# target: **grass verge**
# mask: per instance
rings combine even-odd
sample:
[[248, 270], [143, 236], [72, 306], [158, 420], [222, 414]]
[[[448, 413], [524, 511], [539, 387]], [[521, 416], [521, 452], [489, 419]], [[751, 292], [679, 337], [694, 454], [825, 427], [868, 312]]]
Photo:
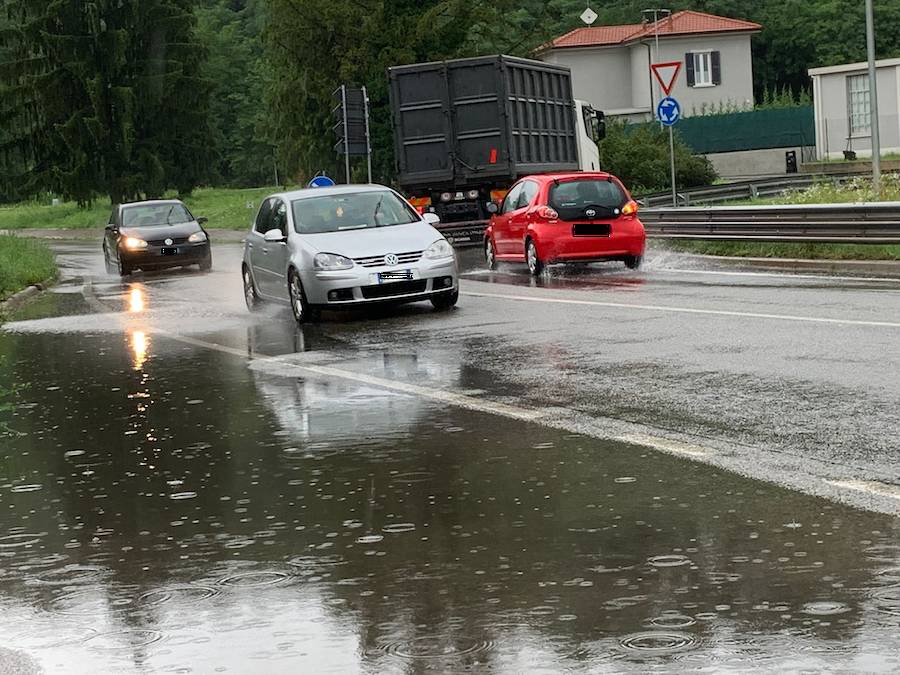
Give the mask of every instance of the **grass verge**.
[[57, 270], [53, 254], [45, 244], [39, 241], [8, 235], [0, 235], [0, 300], [4, 300], [16, 292], [30, 285], [38, 283], [55, 276]]
[[[107, 200], [99, 200], [88, 208], [79, 208], [76, 203], [66, 202], [54, 206], [33, 201], [0, 208], [0, 230], [35, 229], [69, 229], [102, 228], [108, 221], [112, 205]], [[211, 188], [195, 190], [185, 201], [194, 216], [204, 216], [209, 219], [208, 228], [240, 230], [247, 229], [262, 199], [269, 194], [276, 192], [279, 188], [263, 187], [265, 188], [241, 189]]]

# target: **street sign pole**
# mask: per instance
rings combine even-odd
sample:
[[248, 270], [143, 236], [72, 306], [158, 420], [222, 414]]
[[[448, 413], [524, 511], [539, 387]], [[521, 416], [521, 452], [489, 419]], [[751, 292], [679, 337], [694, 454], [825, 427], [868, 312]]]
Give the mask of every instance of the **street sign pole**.
[[365, 123], [366, 146], [367, 154], [367, 160], [368, 182], [372, 184], [372, 168], [371, 147], [369, 118], [369, 101], [366, 87], [362, 86], [362, 96], [364, 105]]
[[349, 131], [347, 105], [347, 92], [346, 85], [341, 85], [342, 106], [345, 150], [345, 169], [346, 183], [350, 185], [350, 166], [349, 143]]
[[672, 199], [672, 206], [677, 207], [676, 177], [675, 166], [674, 148], [673, 127], [669, 125], [669, 141], [670, 157], [671, 177]]

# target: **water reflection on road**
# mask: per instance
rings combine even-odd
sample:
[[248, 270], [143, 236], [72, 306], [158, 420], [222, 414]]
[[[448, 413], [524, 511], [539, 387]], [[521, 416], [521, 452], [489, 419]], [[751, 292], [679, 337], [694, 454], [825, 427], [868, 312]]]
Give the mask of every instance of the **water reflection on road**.
[[[0, 382], [16, 383], [15, 409], [0, 416], [0, 521], [0, 671], [39, 664], [47, 672], [373, 672], [703, 672], [792, 671], [897, 672], [900, 611], [900, 529], [897, 518], [864, 512], [665, 455], [459, 407], [371, 383], [379, 379], [473, 396], [495, 384], [483, 363], [486, 350], [482, 326], [443, 342], [400, 331], [407, 319], [422, 331], [447, 317], [417, 307], [395, 312], [387, 323], [354, 316], [299, 331], [277, 314], [250, 318], [240, 307], [240, 280], [235, 276], [230, 300], [213, 308], [186, 299], [218, 291], [202, 284], [184, 292], [178, 275], [97, 286], [108, 314], [63, 291], [29, 321], [0, 334]], [[539, 361], [561, 371], [579, 362], [561, 341], [534, 346]], [[173, 333], [187, 315], [219, 349]], [[509, 370], [528, 370], [516, 351], [493, 350]], [[335, 364], [358, 379], [316, 376], [314, 366]], [[629, 284], [624, 271], [589, 283]], [[537, 283], [581, 283], [570, 275]], [[352, 341], [340, 327], [354, 320]], [[502, 389], [515, 404], [515, 384]]]
[[[900, 576], [895, 518], [867, 514], [669, 458], [491, 416], [454, 410], [400, 393], [298, 375], [282, 364], [253, 363], [136, 331], [124, 343], [108, 335], [0, 337], [22, 391], [4, 448], [0, 550], [0, 640], [54, 670], [73, 672], [201, 671], [438, 672], [467, 670], [612, 672], [706, 668], [731, 671], [800, 669], [896, 670]], [[477, 383], [459, 356], [436, 359], [411, 347], [358, 354], [346, 367], [376, 376], [465, 387]], [[247, 332], [247, 350], [316, 346], [294, 332], [261, 327]], [[296, 354], [299, 363], [316, 360], [316, 349]]]

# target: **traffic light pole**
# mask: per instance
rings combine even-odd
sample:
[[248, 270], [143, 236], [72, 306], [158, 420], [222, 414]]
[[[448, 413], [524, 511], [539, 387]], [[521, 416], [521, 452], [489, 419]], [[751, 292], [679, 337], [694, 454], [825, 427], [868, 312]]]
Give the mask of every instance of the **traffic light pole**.
[[371, 185], [372, 179], [372, 170], [371, 145], [369, 119], [369, 101], [366, 87], [362, 86], [362, 94], [364, 106], [365, 120], [365, 125], [367, 160], [368, 181]]
[[342, 106], [345, 152], [345, 169], [346, 183], [350, 185], [350, 167], [349, 144], [349, 130], [347, 108], [347, 102], [346, 85], [341, 85]]

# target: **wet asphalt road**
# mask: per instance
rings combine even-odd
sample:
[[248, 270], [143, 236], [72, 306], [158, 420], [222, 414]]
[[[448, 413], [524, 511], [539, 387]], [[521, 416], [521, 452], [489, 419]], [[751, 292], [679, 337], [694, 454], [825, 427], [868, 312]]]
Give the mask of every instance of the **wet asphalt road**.
[[535, 282], [513, 266], [487, 275], [469, 251], [459, 308], [441, 315], [427, 305], [326, 317], [326, 322], [297, 330], [286, 310], [251, 316], [242, 308], [238, 246], [219, 246], [215, 272], [138, 275], [124, 283], [105, 274], [97, 246], [59, 244], [65, 281], [0, 331], [0, 383], [14, 383], [13, 410], [0, 414], [0, 672], [458, 672], [837, 671], [896, 672], [900, 667], [900, 547], [898, 442], [900, 283], [687, 270], [680, 256], [657, 253], [641, 273], [601, 265], [587, 272], [561, 269]]

